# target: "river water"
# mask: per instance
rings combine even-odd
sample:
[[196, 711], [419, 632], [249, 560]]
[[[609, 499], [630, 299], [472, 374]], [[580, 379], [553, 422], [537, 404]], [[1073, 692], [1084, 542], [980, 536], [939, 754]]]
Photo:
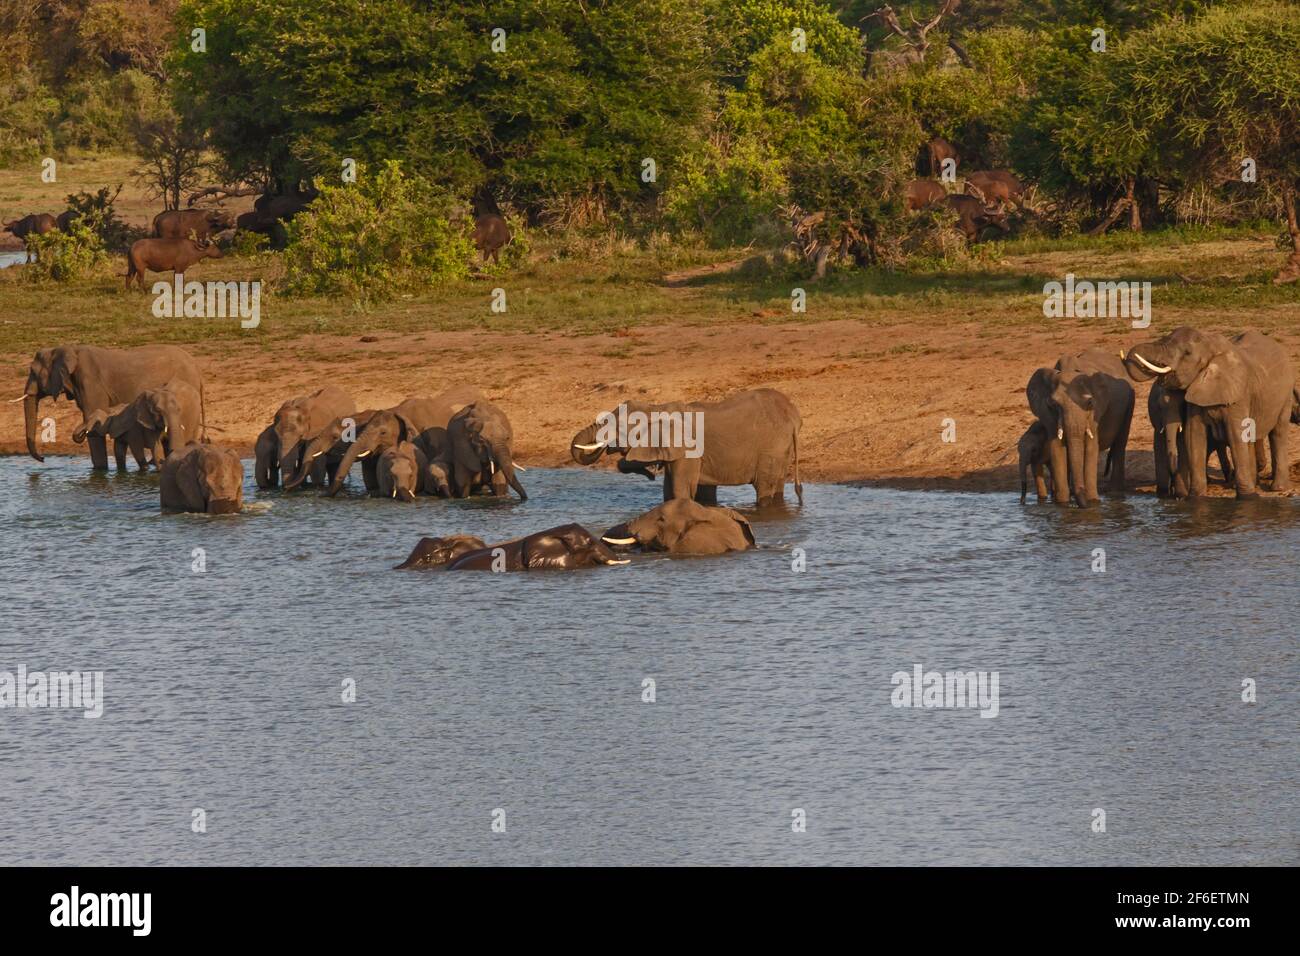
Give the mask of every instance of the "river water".
[[26, 262], [26, 252], [22, 250], [14, 251], [8, 251], [0, 250], [0, 269], [6, 268], [10, 266], [22, 264]]
[[[1300, 499], [1176, 504], [1135, 497], [1088, 512], [1019, 504], [1017, 496], [806, 486], [806, 506], [754, 517], [759, 551], [713, 558], [640, 557], [630, 565], [571, 573], [459, 574], [391, 571], [421, 535], [467, 532], [495, 541], [577, 519], [596, 532], [657, 503], [659, 487], [638, 478], [587, 470], [528, 470], [526, 503], [368, 500], [257, 492], [249, 480], [245, 513], [222, 518], [159, 515], [156, 476], [91, 476], [86, 458], [0, 458], [0, 590], [6, 600], [0, 671], [103, 670], [103, 715], [31, 708], [0, 710], [5, 862], [99, 864], [657, 864], [1294, 864], [1300, 861], [1297, 629]], [[998, 710], [893, 707], [893, 674], [927, 670], [997, 672]], [[750, 505], [749, 489], [723, 489], [723, 503]], [[1257, 701], [1242, 702], [1244, 680], [1255, 682]]]

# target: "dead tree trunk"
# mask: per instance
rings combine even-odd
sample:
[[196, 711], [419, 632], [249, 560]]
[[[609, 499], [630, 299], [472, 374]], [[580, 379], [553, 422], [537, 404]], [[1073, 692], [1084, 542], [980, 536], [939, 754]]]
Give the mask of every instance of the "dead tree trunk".
[[1300, 280], [1300, 222], [1298, 222], [1296, 184], [1288, 178], [1284, 182], [1281, 190], [1284, 216], [1292, 247], [1291, 256], [1273, 281], [1276, 285], [1293, 282]]

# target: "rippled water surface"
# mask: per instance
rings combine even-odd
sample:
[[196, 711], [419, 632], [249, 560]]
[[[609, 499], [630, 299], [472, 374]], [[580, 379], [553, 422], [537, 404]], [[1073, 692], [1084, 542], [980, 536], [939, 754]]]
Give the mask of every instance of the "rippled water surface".
[[[156, 476], [91, 477], [87, 458], [0, 458], [0, 587], [7, 605], [0, 670], [104, 670], [106, 707], [99, 720], [57, 710], [0, 710], [0, 757], [6, 773], [0, 816], [8, 863], [365, 864], [558, 863], [963, 864], [1300, 863], [1300, 763], [1297, 745], [1300, 500], [1167, 504], [1137, 497], [1086, 513], [1017, 504], [1016, 495], [928, 493], [808, 485], [804, 508], [753, 516], [760, 551], [715, 558], [642, 557], [627, 566], [570, 573], [488, 574], [391, 571], [422, 534], [467, 532], [495, 541], [576, 519], [596, 532], [657, 503], [659, 487], [638, 478], [585, 470], [527, 471], [528, 502], [395, 502], [257, 492], [250, 483], [242, 516], [159, 516]], [[891, 675], [912, 668], [998, 671], [1000, 713], [893, 708]], [[747, 508], [751, 490], [728, 489], [722, 500]], [[207, 811], [207, 833], [191, 832], [192, 809]], [[1257, 703], [1240, 701], [1245, 678], [1258, 682]], [[791, 832], [793, 809], [807, 812], [807, 833]], [[1091, 832], [1094, 808], [1105, 809], [1107, 833]], [[192, 571], [193, 549], [205, 549], [206, 573]], [[655, 680], [656, 702], [641, 702], [644, 679]], [[346, 679], [356, 680], [356, 703], [340, 700]], [[495, 809], [505, 810], [506, 833], [490, 830]], [[791, 571], [797, 548], [806, 552], [807, 571]], [[1105, 549], [1106, 572], [1092, 571], [1096, 548]]]
[[0, 269], [15, 265], [23, 264], [26, 259], [26, 254], [23, 250], [15, 251], [10, 251], [0, 250]]

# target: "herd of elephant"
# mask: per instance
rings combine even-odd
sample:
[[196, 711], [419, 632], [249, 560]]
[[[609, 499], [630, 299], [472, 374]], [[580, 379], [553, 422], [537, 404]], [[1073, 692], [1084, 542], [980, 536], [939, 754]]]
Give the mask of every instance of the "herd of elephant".
[[1231, 337], [1182, 326], [1159, 339], [1139, 345], [1115, 355], [1095, 349], [1061, 357], [1053, 368], [1038, 368], [1025, 389], [1035, 419], [1018, 442], [1021, 501], [1025, 501], [1031, 475], [1039, 502], [1051, 496], [1056, 503], [1086, 507], [1098, 502], [1098, 466], [1104, 452], [1110, 491], [1122, 493], [1125, 486], [1125, 457], [1135, 403], [1134, 382], [1153, 381], [1147, 411], [1153, 430], [1157, 493], [1163, 497], [1200, 497], [1207, 492], [1209, 456], [1216, 455], [1225, 481], [1241, 497], [1254, 497], [1271, 458], [1271, 489], [1277, 493], [1290, 491], [1289, 423], [1300, 424], [1300, 393], [1292, 363], [1282, 345], [1253, 330]]
[[[750, 522], [734, 510], [716, 505], [717, 486], [753, 485], [760, 506], [781, 502], [790, 470], [801, 503], [797, 441], [802, 419], [792, 402], [778, 390], [762, 388], [737, 392], [717, 402], [682, 402], [654, 405], [629, 400], [576, 433], [570, 444], [570, 457], [584, 465], [614, 455], [621, 472], [662, 480], [664, 503], [597, 536], [573, 523], [493, 546], [467, 535], [422, 539], [401, 568], [520, 570], [570, 568], [625, 563], [616, 553], [625, 548], [693, 554], [720, 554], [756, 546]], [[410, 502], [420, 495], [462, 499], [472, 495], [527, 498], [513, 454], [513, 431], [507, 415], [473, 386], [456, 385], [433, 397], [411, 397], [389, 408], [359, 410], [345, 390], [332, 385], [282, 403], [255, 443], [255, 482], [260, 489], [315, 487], [335, 496], [358, 461], [367, 493], [398, 502]], [[245, 468], [236, 450], [209, 442], [202, 377], [193, 358], [180, 347], [159, 345], [121, 349], [76, 345], [38, 350], [32, 361], [23, 395], [28, 452], [42, 462], [37, 440], [40, 402], [45, 398], [74, 400], [84, 418], [72, 438], [89, 446], [93, 469], [107, 470], [110, 438], [118, 470], [126, 469], [128, 451], [140, 469], [157, 468], [162, 510], [224, 515], [241, 511]], [[620, 431], [614, 440], [600, 440], [600, 423], [621, 415], [697, 415], [708, 432], [696, 455], [679, 443], [650, 444]]]

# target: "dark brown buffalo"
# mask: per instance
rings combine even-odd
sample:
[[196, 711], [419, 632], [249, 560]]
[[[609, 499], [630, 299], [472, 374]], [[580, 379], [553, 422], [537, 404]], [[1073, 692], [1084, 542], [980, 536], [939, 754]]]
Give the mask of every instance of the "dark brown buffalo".
[[139, 287], [143, 290], [146, 271], [183, 273], [192, 265], [203, 258], [222, 258], [222, 252], [214, 245], [197, 243], [188, 239], [171, 239], [149, 238], [139, 240], [133, 243], [128, 254], [128, 272], [126, 276], [126, 288], [130, 288], [132, 280], [137, 278]]
[[171, 239], [193, 238], [201, 241], [232, 227], [236, 223], [227, 211], [216, 209], [186, 209], [184, 210], [168, 210], [158, 214], [153, 221], [153, 234], [154, 238]]
[[1025, 188], [1018, 178], [1007, 169], [972, 172], [965, 177], [968, 186], [974, 186], [987, 203], [999, 201], [1012, 203], [1019, 207], [1024, 205]]
[[927, 143], [923, 145], [918, 153], [916, 165], [917, 174], [921, 176], [941, 177], [943, 173], [943, 162], [948, 159], [953, 160], [955, 171], [959, 158], [956, 148], [948, 141], [940, 137], [934, 137]]
[[947, 194], [940, 183], [930, 179], [917, 179], [909, 182], [906, 187], [905, 194], [906, 209], [914, 211], [943, 202]]
[[69, 232], [73, 224], [80, 219], [82, 215], [79, 211], [70, 209], [60, 214], [56, 220], [57, 228], [64, 233]]
[[[58, 225], [55, 217], [49, 214], [31, 214], [4, 224], [3, 230], [11, 233], [22, 240], [27, 244], [27, 237], [34, 234], [46, 234], [56, 229]], [[28, 247], [28, 261], [33, 257], [31, 251]]]
[[475, 216], [474, 244], [480, 253], [482, 262], [486, 263], [490, 256], [494, 262], [499, 262], [499, 251], [511, 241], [512, 236], [508, 225], [503, 217], [493, 212]]
[[235, 228], [240, 231], [255, 232], [269, 236], [275, 242], [281, 242], [284, 238], [283, 223], [288, 221], [306, 208], [315, 197], [315, 193], [296, 192], [278, 195], [264, 194], [255, 201], [253, 210], [242, 214], [235, 220]]
[[973, 196], [958, 194], [952, 194], [945, 197], [949, 207], [955, 211], [959, 220], [959, 227], [968, 241], [976, 241], [983, 230], [990, 226], [997, 228], [1004, 232], [1009, 232], [1005, 212], [999, 207], [985, 205]]

